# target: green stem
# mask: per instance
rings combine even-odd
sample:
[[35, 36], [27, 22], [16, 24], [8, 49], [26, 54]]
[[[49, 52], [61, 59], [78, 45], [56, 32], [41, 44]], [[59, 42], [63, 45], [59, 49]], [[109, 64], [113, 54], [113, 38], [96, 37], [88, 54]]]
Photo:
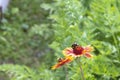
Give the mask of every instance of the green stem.
[[78, 60], [79, 65], [80, 63], [80, 69], [82, 80], [85, 80], [83, 68], [82, 70], [82, 64], [79, 58]]
[[82, 80], [85, 80], [84, 73], [81, 65], [80, 65], [81, 77], [82, 75]]
[[68, 80], [68, 73], [67, 64], [65, 67], [65, 80]]

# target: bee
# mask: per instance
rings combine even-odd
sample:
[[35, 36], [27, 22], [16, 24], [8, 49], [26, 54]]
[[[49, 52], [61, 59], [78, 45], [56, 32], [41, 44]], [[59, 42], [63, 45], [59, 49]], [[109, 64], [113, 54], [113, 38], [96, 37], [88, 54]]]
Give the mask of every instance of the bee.
[[62, 58], [58, 58], [57, 61], [60, 62], [64, 59]]
[[73, 50], [74, 54], [78, 55], [82, 54], [82, 53], [84, 49], [83, 47], [75, 43], [73, 44], [71, 45], [73, 46], [71, 46]]

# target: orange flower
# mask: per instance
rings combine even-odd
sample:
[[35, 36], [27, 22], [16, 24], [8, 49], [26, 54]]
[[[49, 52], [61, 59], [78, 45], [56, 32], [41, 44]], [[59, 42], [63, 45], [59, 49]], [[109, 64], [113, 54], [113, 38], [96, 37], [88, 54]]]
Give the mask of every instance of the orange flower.
[[61, 66], [72, 61], [74, 59], [73, 56], [67, 56], [66, 58], [62, 59], [56, 64], [52, 67], [53, 70], [60, 67]]
[[94, 56], [89, 53], [93, 51], [93, 47], [92, 47], [89, 45], [85, 47], [80, 46], [76, 44], [74, 44], [73, 43], [72, 48], [67, 48], [63, 50], [63, 54], [65, 57], [66, 58], [62, 59], [56, 64], [51, 68], [54, 69], [58, 68], [63, 65], [72, 61], [74, 58], [79, 57], [83, 55], [88, 58], [92, 58], [92, 56]]
[[92, 47], [89, 45], [85, 47], [80, 46], [76, 44], [74, 44], [73, 43], [72, 48], [67, 48], [63, 50], [63, 55], [66, 56], [72, 55], [74, 57], [79, 57], [83, 55], [88, 58], [91, 58], [93, 56], [89, 53], [93, 51], [93, 47]]

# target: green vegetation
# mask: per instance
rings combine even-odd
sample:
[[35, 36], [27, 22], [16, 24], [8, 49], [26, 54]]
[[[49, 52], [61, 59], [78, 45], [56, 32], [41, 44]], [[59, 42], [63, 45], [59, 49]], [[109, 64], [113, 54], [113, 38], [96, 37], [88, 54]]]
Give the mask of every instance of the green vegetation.
[[68, 80], [81, 80], [81, 75], [79, 66], [80, 64], [76, 61], [71, 62], [67, 66], [65, 65], [60, 68], [56, 70], [51, 70], [51, 66], [57, 63], [57, 58], [63, 57], [62, 52], [63, 48], [69, 47], [75, 42], [83, 46], [90, 45], [94, 46], [94, 51], [92, 54], [95, 56], [91, 59], [89, 59], [82, 57], [79, 60], [81, 61], [84, 74], [86, 80], [120, 80], [120, 0], [54, 0], [56, 1], [48, 0], [11, 0], [8, 10], [4, 15], [4, 17], [0, 26], [0, 79], [3, 80]]

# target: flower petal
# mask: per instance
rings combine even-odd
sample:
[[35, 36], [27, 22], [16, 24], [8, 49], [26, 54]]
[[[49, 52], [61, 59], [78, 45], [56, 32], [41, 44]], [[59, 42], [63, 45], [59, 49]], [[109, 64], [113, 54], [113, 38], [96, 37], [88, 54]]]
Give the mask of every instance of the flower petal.
[[90, 45], [89, 45], [84, 48], [84, 52], [91, 52], [95, 49]]
[[[74, 53], [74, 52], [72, 48], [65, 48], [63, 51], [63, 55], [67, 57], [68, 56], [72, 56], [76, 58], [77, 57], [83, 56], [81, 55], [83, 54], [78, 54]], [[84, 50], [83, 49], [83, 51], [84, 51]]]
[[63, 51], [63, 55], [66, 56], [74, 55], [73, 50], [72, 48], [65, 48]]
[[58, 68], [67, 63], [71, 62], [74, 58], [71, 56], [66, 57], [65, 59], [63, 59], [53, 66], [52, 67], [51, 69], [53, 70]]
[[91, 58], [93, 57], [93, 55], [89, 53], [85, 53], [84, 55], [86, 56], [84, 57]]

